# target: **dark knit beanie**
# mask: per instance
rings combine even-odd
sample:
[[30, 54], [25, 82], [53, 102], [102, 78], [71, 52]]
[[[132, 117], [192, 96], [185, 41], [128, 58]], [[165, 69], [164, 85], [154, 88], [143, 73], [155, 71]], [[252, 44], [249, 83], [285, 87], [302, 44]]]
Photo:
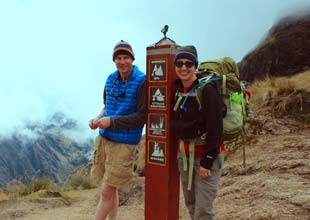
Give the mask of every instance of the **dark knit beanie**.
[[131, 45], [127, 42], [123, 40], [122, 40], [116, 44], [113, 51], [113, 61], [115, 60], [116, 56], [121, 55], [119, 54], [129, 55], [133, 60], [135, 59], [133, 50], [132, 49]]
[[175, 57], [174, 62], [178, 60], [178, 59], [185, 58], [190, 60], [195, 63], [196, 69], [198, 65], [198, 60], [196, 48], [194, 46], [190, 45], [188, 46], [184, 46], [178, 49], [177, 49]]

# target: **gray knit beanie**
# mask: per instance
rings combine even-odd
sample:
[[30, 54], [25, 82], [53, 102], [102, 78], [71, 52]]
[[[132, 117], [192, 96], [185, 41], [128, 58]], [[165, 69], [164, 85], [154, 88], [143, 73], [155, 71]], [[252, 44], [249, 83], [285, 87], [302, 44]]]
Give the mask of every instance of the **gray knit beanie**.
[[196, 69], [198, 65], [198, 59], [197, 52], [195, 47], [191, 45], [187, 46], [184, 46], [178, 49], [177, 49], [175, 57], [174, 62], [178, 60], [178, 59], [185, 58], [190, 60], [195, 63]]

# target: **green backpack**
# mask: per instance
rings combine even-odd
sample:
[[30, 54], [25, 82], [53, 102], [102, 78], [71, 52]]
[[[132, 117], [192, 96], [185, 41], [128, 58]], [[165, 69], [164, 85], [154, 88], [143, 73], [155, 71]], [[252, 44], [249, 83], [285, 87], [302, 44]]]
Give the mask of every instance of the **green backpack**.
[[[231, 57], [225, 57], [223, 58], [205, 61], [199, 65], [197, 74], [202, 75], [199, 79], [199, 83], [194, 86], [188, 93], [176, 93], [176, 102], [173, 109], [175, 112], [180, 104], [182, 109], [186, 109], [185, 104], [188, 97], [195, 96], [201, 109], [202, 106], [202, 90], [205, 85], [213, 81], [218, 81], [219, 89], [226, 107], [226, 115], [223, 119], [224, 129], [224, 141], [235, 141], [237, 138], [242, 137], [243, 146], [244, 146], [246, 114], [245, 111], [245, 87], [239, 79], [239, 71], [236, 63]], [[195, 144], [204, 144], [199, 142], [199, 138], [196, 138], [189, 140], [190, 146], [188, 185], [188, 190], [191, 190], [194, 162], [194, 152]], [[184, 141], [181, 139], [180, 146], [184, 171], [187, 171], [187, 161], [184, 149]], [[243, 148], [243, 163], [245, 168], [245, 146]], [[183, 101], [182, 97], [185, 97]]]
[[197, 74], [200, 74], [204, 76], [200, 79], [200, 86], [197, 87], [197, 95], [199, 100], [201, 100], [201, 92], [204, 85], [208, 83], [212, 80], [214, 80], [214, 75], [217, 76], [216, 79], [221, 81], [220, 92], [223, 98], [224, 103], [227, 109], [226, 115], [223, 119], [224, 127], [224, 141], [232, 141], [244, 134], [245, 128], [246, 117], [245, 106], [245, 87], [243, 83], [239, 80], [239, 72], [238, 67], [236, 63], [232, 58], [228, 57], [225, 57], [217, 59], [209, 60], [203, 62], [198, 66], [198, 70]]

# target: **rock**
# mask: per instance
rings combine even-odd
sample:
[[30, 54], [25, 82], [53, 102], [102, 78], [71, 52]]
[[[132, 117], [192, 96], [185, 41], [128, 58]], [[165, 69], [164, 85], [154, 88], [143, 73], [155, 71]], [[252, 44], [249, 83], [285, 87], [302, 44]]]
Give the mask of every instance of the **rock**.
[[245, 56], [238, 65], [241, 79], [245, 80], [250, 82], [257, 78], [262, 78], [268, 76], [289, 76], [310, 69], [310, 14], [296, 17], [286, 17], [281, 19], [277, 24], [272, 27], [267, 36], [257, 47], [257, 48]]

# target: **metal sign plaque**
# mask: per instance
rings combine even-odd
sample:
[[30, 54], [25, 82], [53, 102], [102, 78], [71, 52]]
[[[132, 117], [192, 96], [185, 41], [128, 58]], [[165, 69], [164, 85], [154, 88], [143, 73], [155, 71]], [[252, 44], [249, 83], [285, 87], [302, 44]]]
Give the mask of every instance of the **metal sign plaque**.
[[148, 127], [149, 134], [150, 136], [154, 136], [165, 137], [166, 135], [166, 127], [167, 129], [166, 122], [167, 124], [166, 115], [164, 114], [149, 114], [149, 117], [148, 122], [149, 120]]
[[166, 162], [166, 143], [164, 142], [153, 141], [149, 141], [148, 144], [148, 151], [149, 153], [148, 158], [148, 162], [151, 163], [155, 164], [162, 165], [164, 166]]
[[149, 108], [154, 109], [166, 109], [167, 97], [167, 87], [163, 86], [150, 86], [149, 89]]
[[161, 81], [164, 82], [167, 80], [167, 76], [166, 78], [167, 72], [166, 73], [167, 67], [166, 68], [167, 63], [167, 59], [157, 59], [155, 60], [150, 60], [150, 70], [149, 79], [150, 81], [161, 82]]

